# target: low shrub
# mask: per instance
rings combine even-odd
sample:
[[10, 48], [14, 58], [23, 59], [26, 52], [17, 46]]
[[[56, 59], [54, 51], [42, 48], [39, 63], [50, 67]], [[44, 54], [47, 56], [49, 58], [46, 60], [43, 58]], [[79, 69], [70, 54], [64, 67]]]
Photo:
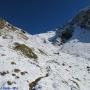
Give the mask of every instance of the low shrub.
[[7, 81], [8, 86], [9, 85], [12, 85], [14, 83], [10, 81]]
[[16, 73], [19, 73], [21, 71], [18, 69], [14, 69], [15, 74]]
[[5, 20], [4, 19], [0, 19], [0, 29], [4, 28], [5, 24]]
[[31, 48], [30, 48], [24, 44], [18, 44], [18, 42], [14, 49], [15, 50], [21, 51], [22, 53], [23, 54], [29, 58], [33, 58], [36, 59], [37, 57], [37, 55], [33, 52]]

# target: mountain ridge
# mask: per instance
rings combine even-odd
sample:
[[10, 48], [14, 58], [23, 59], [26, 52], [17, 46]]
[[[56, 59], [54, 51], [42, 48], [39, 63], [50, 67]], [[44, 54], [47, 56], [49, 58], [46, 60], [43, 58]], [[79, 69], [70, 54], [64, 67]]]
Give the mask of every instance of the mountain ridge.
[[[78, 15], [71, 21], [66, 24], [60, 28], [56, 29], [56, 31], [48, 31], [50, 32], [40, 34], [32, 35], [8, 23], [4, 24], [0, 21], [1, 24], [0, 29], [0, 88], [8, 88], [8, 87], [12, 90], [14, 87], [19, 90], [68, 90], [89, 90], [90, 88], [90, 40], [89, 41], [90, 34], [88, 29], [89, 25], [86, 23], [89, 22], [89, 18], [84, 19], [82, 14], [79, 11], [80, 18], [77, 18], [80, 20], [75, 20], [78, 16]], [[87, 10], [83, 13], [85, 14], [85, 18], [88, 16], [89, 17], [90, 13], [89, 12], [86, 16], [86, 12], [90, 9], [85, 9]]]

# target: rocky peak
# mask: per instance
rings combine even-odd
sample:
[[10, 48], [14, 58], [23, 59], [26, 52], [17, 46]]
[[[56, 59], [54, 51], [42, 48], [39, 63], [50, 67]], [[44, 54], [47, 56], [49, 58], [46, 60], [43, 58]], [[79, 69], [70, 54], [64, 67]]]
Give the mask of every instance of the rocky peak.
[[54, 43], [58, 43], [59, 45], [65, 42], [70, 39], [73, 35], [74, 31], [75, 33], [75, 28], [80, 27], [82, 29], [90, 30], [90, 7], [83, 9], [70, 21], [61, 27], [57, 29], [56, 30], [56, 34], [54, 39]]

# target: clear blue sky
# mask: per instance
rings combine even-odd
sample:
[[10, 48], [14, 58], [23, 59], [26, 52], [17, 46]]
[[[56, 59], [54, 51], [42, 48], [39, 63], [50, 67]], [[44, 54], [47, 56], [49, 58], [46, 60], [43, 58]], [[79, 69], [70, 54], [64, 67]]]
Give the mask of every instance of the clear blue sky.
[[83, 8], [90, 5], [90, 0], [0, 0], [0, 17], [3, 17], [4, 18], [14, 25], [16, 25], [16, 26], [26, 30], [30, 33], [33, 34], [45, 32], [52, 29], [57, 27], [63, 24], [73, 17], [77, 12], [78, 11]]

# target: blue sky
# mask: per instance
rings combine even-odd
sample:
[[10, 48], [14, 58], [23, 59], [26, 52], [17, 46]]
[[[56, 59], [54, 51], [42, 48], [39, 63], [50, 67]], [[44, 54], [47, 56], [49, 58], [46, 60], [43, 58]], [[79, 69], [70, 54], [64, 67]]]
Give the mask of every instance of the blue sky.
[[85, 8], [85, 7], [90, 5], [90, 0], [0, 0], [0, 17], [4, 18], [8, 21], [14, 25], [16, 25], [16, 26], [21, 28], [27, 31], [32, 34], [41, 33], [51, 30], [65, 23], [75, 15], [80, 9]]

